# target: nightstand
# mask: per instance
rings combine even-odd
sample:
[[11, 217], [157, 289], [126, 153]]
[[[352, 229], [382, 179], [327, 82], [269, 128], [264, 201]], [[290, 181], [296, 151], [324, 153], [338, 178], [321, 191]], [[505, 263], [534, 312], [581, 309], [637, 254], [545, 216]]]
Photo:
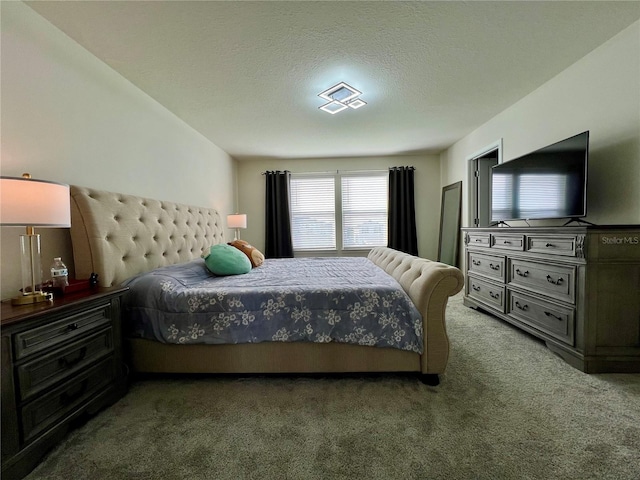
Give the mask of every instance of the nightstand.
[[126, 375], [123, 360], [120, 309], [120, 300], [127, 288], [114, 287], [92, 289], [60, 297], [50, 302], [15, 307], [4, 301], [1, 307], [1, 420], [2, 480], [20, 479], [32, 470], [47, 452], [63, 438], [75, 422], [118, 400], [126, 391]]

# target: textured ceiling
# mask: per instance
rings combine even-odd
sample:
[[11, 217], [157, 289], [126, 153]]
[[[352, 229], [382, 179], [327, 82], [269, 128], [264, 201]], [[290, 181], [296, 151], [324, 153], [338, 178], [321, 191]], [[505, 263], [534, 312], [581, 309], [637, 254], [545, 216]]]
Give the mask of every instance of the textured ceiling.
[[[374, 2], [184, 1], [38, 1], [25, 3], [236, 159], [263, 157], [306, 158], [435, 153], [447, 147], [553, 77], [639, 18], [640, 2], [531, 1], [499, 2]], [[324, 102], [316, 95], [342, 80], [360, 90], [368, 106], [331, 115], [318, 109]]]

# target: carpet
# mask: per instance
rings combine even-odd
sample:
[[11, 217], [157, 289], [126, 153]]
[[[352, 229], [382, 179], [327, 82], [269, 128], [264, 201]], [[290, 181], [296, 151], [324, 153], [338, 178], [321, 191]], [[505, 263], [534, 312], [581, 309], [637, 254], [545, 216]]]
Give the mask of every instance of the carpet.
[[73, 432], [26, 478], [30, 480], [133, 479], [485, 479], [640, 479], [640, 374], [584, 374], [570, 367], [534, 338], [497, 319], [463, 306], [461, 293], [450, 300], [446, 316], [451, 344], [450, 363], [438, 387], [425, 386], [411, 375], [393, 375], [330, 377], [210, 377], [144, 380], [135, 382], [126, 396]]

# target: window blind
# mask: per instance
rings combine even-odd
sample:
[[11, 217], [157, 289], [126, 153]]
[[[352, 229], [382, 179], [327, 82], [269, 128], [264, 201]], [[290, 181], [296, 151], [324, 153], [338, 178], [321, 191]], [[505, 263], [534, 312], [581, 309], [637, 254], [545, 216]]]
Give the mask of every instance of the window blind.
[[333, 176], [298, 176], [291, 178], [290, 184], [292, 236], [294, 250], [336, 249], [335, 195], [335, 182]]
[[343, 175], [341, 179], [342, 207], [342, 230], [343, 248], [352, 248], [382, 246], [387, 245], [388, 190], [388, 173], [381, 174], [357, 175]]

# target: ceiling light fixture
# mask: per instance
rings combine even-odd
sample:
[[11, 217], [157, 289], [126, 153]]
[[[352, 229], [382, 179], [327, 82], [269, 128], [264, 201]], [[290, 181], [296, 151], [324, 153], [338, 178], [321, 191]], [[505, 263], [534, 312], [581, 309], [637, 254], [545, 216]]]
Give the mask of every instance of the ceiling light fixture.
[[367, 104], [361, 99], [358, 97], [363, 93], [358, 90], [343, 82], [340, 83], [331, 87], [318, 95], [329, 102], [319, 107], [319, 109], [331, 114], [335, 114], [348, 108], [357, 109]]

